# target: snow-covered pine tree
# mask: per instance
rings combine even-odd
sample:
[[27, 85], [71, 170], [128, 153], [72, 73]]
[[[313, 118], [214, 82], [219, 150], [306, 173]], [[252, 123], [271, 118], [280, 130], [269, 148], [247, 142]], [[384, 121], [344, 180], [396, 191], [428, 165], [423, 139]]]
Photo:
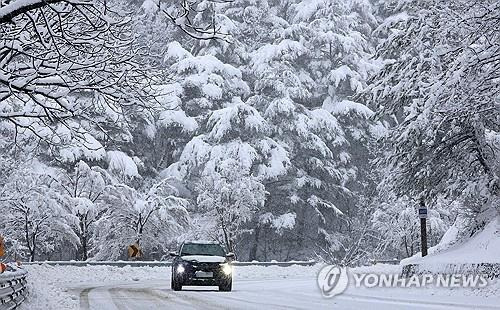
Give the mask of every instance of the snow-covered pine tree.
[[[252, 54], [252, 61], [249, 68], [254, 74], [256, 95], [249, 99], [250, 104], [263, 112], [264, 117], [271, 127], [270, 137], [279, 143], [287, 153], [287, 159], [291, 166], [286, 175], [279, 176], [274, 180], [269, 180], [266, 185], [266, 190], [271, 193], [261, 213], [267, 216], [260, 222], [268, 224], [269, 213], [276, 218], [284, 214], [292, 214], [294, 218], [293, 229], [285, 236], [278, 234], [274, 237], [282, 241], [279, 247], [285, 257], [291, 253], [290, 245], [283, 241], [288, 240], [305, 253], [309, 252], [322, 241], [316, 243], [320, 235], [326, 236], [332, 227], [328, 225], [330, 219], [343, 213], [334, 203], [349, 193], [345, 185], [352, 173], [346, 166], [347, 159], [340, 149], [346, 142], [343, 131], [334, 116], [324, 109], [306, 107], [312, 98], [313, 80], [304, 68], [310, 57], [310, 51], [299, 41], [285, 39], [278, 43], [265, 45]], [[264, 253], [269, 249], [263, 249]], [[255, 236], [256, 241], [260, 238]]]
[[290, 25], [282, 34], [283, 38], [301, 42], [310, 52], [310, 60], [301, 69], [307, 71], [314, 82], [311, 97], [306, 104], [310, 108], [320, 107], [330, 112], [338, 121], [344, 132], [347, 143], [342, 148], [342, 159], [352, 173], [345, 184], [353, 194], [341, 198], [337, 196], [336, 205], [345, 213], [342, 218], [334, 217], [331, 225], [337, 227], [337, 236], [346, 236], [342, 241], [332, 236], [327, 238], [335, 241], [328, 246], [322, 248], [322, 252], [326, 252], [330, 259], [335, 256], [344, 263], [349, 263], [357, 254], [352, 253], [362, 241], [357, 239], [367, 235], [362, 232], [368, 223], [361, 224], [360, 219], [364, 217], [366, 205], [360, 201], [367, 201], [364, 195], [369, 196], [375, 184], [369, 179], [370, 159], [374, 157], [369, 147], [385, 130], [381, 124], [372, 121], [373, 111], [356, 98], [366, 87], [366, 81], [380, 66], [380, 61], [372, 57], [374, 52], [371, 31], [377, 24], [370, 1], [316, 0], [318, 1], [299, 1], [289, 7]]
[[[265, 199], [264, 190], [258, 175], [258, 163], [278, 146], [265, 136], [267, 127], [259, 112], [242, 101], [250, 92], [246, 83], [242, 81], [242, 73], [234, 67], [223, 63], [212, 55], [193, 56], [174, 42], [169, 49], [168, 57], [175, 61], [172, 67], [183, 80], [176, 110], [165, 112], [166, 116], [180, 113], [195, 125], [189, 142], [185, 145], [179, 160], [162, 173], [163, 176], [174, 176], [181, 180], [196, 198], [197, 206], [191, 210], [194, 214], [212, 220], [210, 228], [206, 227], [203, 231], [224, 242], [229, 249], [233, 250], [238, 238], [242, 224], [248, 220]], [[168, 127], [177, 126], [181, 118], [172, 116]]]
[[138, 156], [144, 159], [146, 166], [154, 170], [156, 175], [164, 169], [178, 160], [184, 147], [192, 138], [206, 130], [206, 124], [211, 111], [221, 108], [228, 102], [232, 101], [233, 97], [244, 97], [248, 95], [249, 91], [248, 85], [242, 80], [241, 72], [235, 68], [222, 62], [213, 56], [209, 55], [194, 56], [177, 42], [171, 42], [168, 47], [164, 56], [165, 62], [172, 74], [173, 83], [163, 86], [161, 91], [164, 95], [158, 99], [161, 103], [162, 107], [157, 115], [148, 118], [144, 126], [139, 127], [142, 132], [136, 132], [136, 140], [145, 140], [149, 143], [138, 143], [142, 146], [136, 149]]

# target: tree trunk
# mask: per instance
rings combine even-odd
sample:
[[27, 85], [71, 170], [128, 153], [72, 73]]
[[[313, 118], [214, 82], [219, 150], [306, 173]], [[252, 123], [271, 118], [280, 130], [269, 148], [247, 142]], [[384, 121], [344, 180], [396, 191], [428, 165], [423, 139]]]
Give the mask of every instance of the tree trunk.
[[88, 259], [88, 251], [87, 238], [86, 234], [82, 236], [82, 260], [85, 261]]
[[257, 225], [254, 231], [254, 241], [249, 253], [249, 261], [251, 261], [256, 260], [257, 256], [258, 246], [259, 244], [260, 226]]
[[36, 249], [36, 236], [37, 235], [33, 234], [32, 239], [32, 247], [30, 253], [30, 262], [34, 262], [35, 261]]
[[35, 258], [35, 235], [31, 236], [30, 237], [29, 219], [28, 214], [29, 216], [29, 211], [26, 210], [24, 214], [24, 221], [25, 219], [24, 225], [26, 244], [30, 255], [30, 259], [29, 257], [30, 262], [34, 262]]
[[408, 244], [406, 236], [402, 238], [404, 238], [404, 243], [407, 257], [410, 257], [411, 256], [410, 253], [408, 246]]
[[232, 242], [228, 232], [224, 225], [222, 228], [222, 229], [224, 237], [224, 242], [226, 246], [227, 251], [230, 252], [234, 252], [234, 250]]

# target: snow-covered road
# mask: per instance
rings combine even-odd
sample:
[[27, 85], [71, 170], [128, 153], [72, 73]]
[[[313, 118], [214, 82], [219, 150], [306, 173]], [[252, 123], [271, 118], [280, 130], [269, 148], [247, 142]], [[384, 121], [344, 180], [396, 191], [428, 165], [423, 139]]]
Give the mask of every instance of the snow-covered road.
[[469, 309], [495, 309], [500, 310], [500, 304], [492, 300], [476, 297], [460, 298], [456, 296], [436, 296], [434, 291], [421, 290], [421, 294], [415, 291], [405, 292], [390, 289], [378, 290], [350, 290], [343, 295], [328, 299], [322, 297], [316, 285], [315, 278], [307, 279], [253, 280], [243, 280], [235, 282], [233, 292], [219, 292], [216, 288], [186, 287], [184, 291], [178, 292], [171, 291], [168, 280], [162, 281], [155, 280], [117, 283], [112, 285], [94, 286], [75, 288], [79, 292], [81, 309], [104, 309], [108, 310], [121, 309], [237, 309], [363, 309]]

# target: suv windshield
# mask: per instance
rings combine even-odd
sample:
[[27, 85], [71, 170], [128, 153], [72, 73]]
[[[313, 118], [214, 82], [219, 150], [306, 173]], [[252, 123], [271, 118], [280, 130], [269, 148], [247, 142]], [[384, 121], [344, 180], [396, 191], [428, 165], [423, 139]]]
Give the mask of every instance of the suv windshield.
[[182, 247], [181, 252], [181, 256], [190, 255], [196, 255], [217, 256], [225, 256], [225, 252], [224, 250], [220, 245], [216, 244], [184, 244]]

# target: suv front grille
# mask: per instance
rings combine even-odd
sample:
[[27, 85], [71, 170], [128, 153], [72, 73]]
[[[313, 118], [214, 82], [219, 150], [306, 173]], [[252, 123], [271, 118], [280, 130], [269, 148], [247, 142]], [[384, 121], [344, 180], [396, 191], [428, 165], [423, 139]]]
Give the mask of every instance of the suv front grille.
[[192, 264], [192, 266], [194, 269], [202, 271], [212, 271], [220, 268], [220, 263], [196, 263]]

